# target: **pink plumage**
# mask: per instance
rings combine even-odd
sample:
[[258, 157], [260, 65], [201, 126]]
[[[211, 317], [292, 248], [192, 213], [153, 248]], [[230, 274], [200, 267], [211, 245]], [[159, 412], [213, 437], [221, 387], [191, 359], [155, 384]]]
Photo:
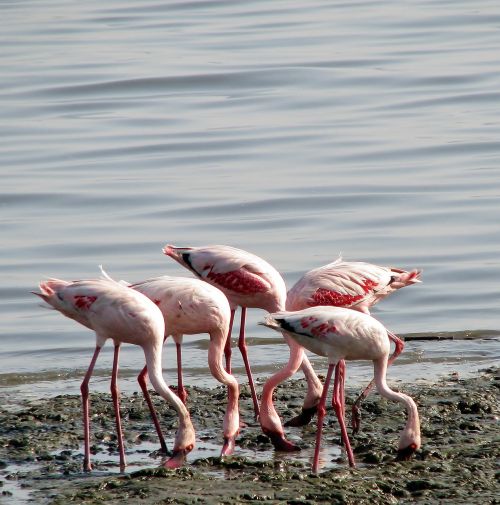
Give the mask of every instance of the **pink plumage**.
[[259, 405], [249, 361], [245, 339], [246, 308], [260, 308], [270, 312], [285, 309], [286, 287], [281, 276], [274, 267], [260, 257], [246, 251], [225, 245], [215, 245], [200, 247], [178, 247], [168, 244], [163, 250], [164, 254], [170, 257], [192, 272], [199, 278], [220, 289], [228, 298], [231, 308], [231, 322], [225, 351], [226, 359], [226, 369], [229, 373], [231, 369], [231, 341], [230, 337], [235, 308], [241, 307], [241, 321], [238, 345], [244, 361], [253, 400], [256, 418], [259, 413]]
[[363, 262], [347, 262], [340, 258], [333, 262], [309, 271], [288, 291], [286, 304], [287, 310], [300, 310], [307, 307], [328, 305], [355, 309], [369, 314], [369, 308], [398, 289], [408, 285], [420, 282], [421, 271], [415, 270], [409, 272], [399, 269], [376, 265]]
[[84, 471], [91, 471], [90, 454], [89, 391], [88, 385], [100, 351], [106, 340], [112, 339], [115, 347], [111, 387], [115, 412], [120, 456], [120, 467], [123, 472], [126, 465], [119, 407], [119, 393], [117, 385], [119, 350], [121, 343], [128, 343], [138, 345], [143, 348], [148, 371], [154, 388], [163, 398], [173, 406], [179, 417], [179, 428], [175, 439], [173, 455], [165, 464], [168, 468], [176, 468], [182, 464], [186, 455], [194, 446], [195, 434], [188, 411], [180, 400], [168, 387], [163, 380], [161, 359], [164, 328], [163, 317], [159, 308], [144, 295], [109, 279], [82, 280], [71, 282], [55, 279], [51, 279], [40, 283], [40, 292], [35, 294], [64, 315], [95, 331], [96, 337], [96, 346], [93, 357], [81, 386], [83, 406], [84, 441], [85, 448], [84, 461]]
[[[329, 359], [329, 367], [318, 409], [317, 437], [312, 471], [317, 472], [319, 464], [319, 450], [324, 417], [326, 412], [325, 405], [327, 393], [333, 372], [335, 369], [334, 390], [332, 403], [341, 428], [342, 438], [351, 466], [355, 466], [354, 456], [351, 448], [344, 417], [345, 406], [344, 393], [345, 360], [373, 360], [375, 381], [379, 393], [386, 398], [402, 403], [406, 408], [408, 416], [406, 425], [400, 436], [398, 455], [398, 459], [408, 459], [420, 446], [420, 428], [418, 412], [415, 402], [408, 396], [390, 389], [386, 383], [386, 372], [389, 359], [390, 343], [388, 332], [381, 323], [370, 316], [350, 309], [318, 306], [294, 312], [281, 312], [269, 315], [263, 324], [281, 333], [295, 343], [291, 346], [292, 358], [287, 366], [293, 374], [298, 368], [302, 360], [303, 348]], [[274, 433], [283, 432], [269, 395], [263, 393], [263, 403], [260, 414], [266, 413], [265, 426]]]
[[[402, 269], [376, 265], [365, 262], [350, 262], [339, 259], [328, 264], [311, 270], [304, 274], [287, 293], [286, 309], [292, 311], [300, 310], [315, 306], [332, 306], [349, 308], [369, 314], [370, 308], [384, 298], [399, 289], [420, 282], [421, 270], [406, 271]], [[320, 400], [321, 390], [316, 383], [312, 383], [309, 388], [308, 394], [310, 406], [302, 409], [301, 413], [286, 424], [292, 426], [299, 426], [307, 424], [315, 413], [315, 407]], [[360, 422], [360, 411], [359, 406], [363, 398], [367, 397], [374, 384], [372, 380], [354, 403], [352, 409], [352, 424], [354, 433], [359, 430]], [[391, 338], [394, 342], [396, 347], [393, 355], [390, 359], [391, 364], [402, 351], [404, 344], [402, 340], [393, 335]]]
[[[163, 314], [165, 324], [164, 331], [165, 338], [171, 335], [176, 343], [178, 364], [178, 394], [184, 404], [186, 399], [182, 374], [181, 346], [184, 335], [208, 333], [210, 337], [208, 352], [208, 362], [212, 375], [220, 382], [228, 387], [228, 399], [224, 423], [224, 444], [221, 452], [222, 456], [230, 455], [234, 449], [236, 436], [239, 430], [239, 416], [238, 407], [239, 387], [235, 378], [223, 369], [223, 353], [228, 333], [231, 315], [229, 303], [225, 295], [218, 289], [198, 279], [180, 277], [161, 276], [130, 285], [133, 289], [145, 295], [157, 305]], [[151, 411], [156, 428], [163, 446], [161, 430], [149, 397], [146, 384], [147, 370], [145, 367], [138, 379]]]

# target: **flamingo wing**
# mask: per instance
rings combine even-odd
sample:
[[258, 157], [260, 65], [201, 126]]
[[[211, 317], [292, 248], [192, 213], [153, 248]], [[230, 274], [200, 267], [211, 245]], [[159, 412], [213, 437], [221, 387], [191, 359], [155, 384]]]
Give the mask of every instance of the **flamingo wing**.
[[338, 261], [334, 262], [306, 273], [289, 292], [290, 302], [296, 310], [308, 307], [324, 305], [349, 308], [364, 304], [371, 305], [375, 294], [381, 289], [385, 288], [391, 281], [391, 273], [390, 269], [367, 263]]
[[172, 246], [165, 247], [164, 252], [183, 265], [188, 268], [200, 278], [223, 289], [239, 294], [253, 294], [266, 292], [271, 288], [271, 284], [267, 278], [266, 272], [269, 267], [265, 261], [250, 253], [229, 246], [215, 245], [206, 247], [192, 248], [180, 248]]

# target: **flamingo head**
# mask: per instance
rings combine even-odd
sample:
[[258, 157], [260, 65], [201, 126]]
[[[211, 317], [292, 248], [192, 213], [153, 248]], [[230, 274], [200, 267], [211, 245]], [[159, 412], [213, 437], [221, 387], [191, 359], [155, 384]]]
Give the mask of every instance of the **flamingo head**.
[[164, 468], [174, 469], [182, 467], [186, 460], [187, 455], [193, 450], [195, 443], [195, 432], [190, 421], [188, 421], [185, 425], [178, 430], [175, 441], [173, 450], [173, 454], [164, 464]]
[[406, 461], [410, 459], [413, 455], [421, 446], [421, 442], [419, 430], [416, 431], [411, 430], [402, 433], [399, 444], [396, 460], [401, 461]]
[[235, 447], [235, 437], [229, 437], [225, 436], [223, 446], [221, 452], [221, 457], [228, 456], [232, 454], [233, 454]]
[[186, 461], [187, 455], [193, 448], [195, 444], [192, 444], [182, 449], [173, 449], [173, 455], [164, 463], [164, 467], [170, 469], [176, 469], [182, 467]]
[[272, 443], [277, 451], [287, 452], [291, 452], [300, 451], [301, 449], [299, 446], [293, 443], [286, 439], [283, 433], [279, 433], [266, 428], [262, 427], [263, 432], [269, 437]]

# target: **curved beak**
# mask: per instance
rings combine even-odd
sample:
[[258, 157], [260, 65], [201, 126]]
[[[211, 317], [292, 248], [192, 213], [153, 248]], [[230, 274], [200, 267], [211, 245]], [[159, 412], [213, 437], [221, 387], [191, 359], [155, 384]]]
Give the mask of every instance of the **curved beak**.
[[272, 443], [277, 451], [290, 452], [300, 451], [301, 447], [287, 440], [284, 435], [276, 432], [272, 432], [268, 430], [263, 430], [265, 434], [269, 437]]
[[235, 437], [224, 437], [224, 441], [221, 453], [221, 457], [228, 456], [232, 454], [233, 454], [235, 447]]
[[416, 452], [417, 448], [415, 444], [411, 444], [411, 445], [405, 448], [401, 449], [399, 449], [396, 457], [396, 461], [408, 461], [413, 455]]
[[186, 461], [186, 457], [189, 451], [185, 449], [181, 450], [174, 451], [172, 457], [162, 464], [164, 467], [170, 469], [176, 469], [182, 467]]

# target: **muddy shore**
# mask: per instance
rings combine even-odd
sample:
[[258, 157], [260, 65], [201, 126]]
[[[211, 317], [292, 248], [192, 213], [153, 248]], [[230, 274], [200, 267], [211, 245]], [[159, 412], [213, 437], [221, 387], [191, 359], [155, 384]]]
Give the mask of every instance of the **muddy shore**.
[[[495, 470], [499, 455], [500, 426], [498, 420], [499, 369], [488, 369], [481, 372], [476, 378], [463, 380], [453, 375], [433, 385], [413, 385], [391, 384], [413, 396], [419, 407], [422, 425], [422, 447], [410, 462], [395, 462], [398, 434], [406, 421], [402, 407], [373, 394], [364, 404], [361, 432], [351, 439], [358, 467], [349, 470], [344, 452], [339, 450], [339, 430], [333, 411], [328, 411], [324, 432], [323, 467], [318, 475], [310, 473], [310, 456], [314, 444], [315, 424], [304, 428], [289, 428], [290, 438], [301, 442], [303, 454], [275, 455], [269, 442], [253, 419], [251, 401], [247, 388], [242, 387], [241, 412], [245, 426], [238, 437], [235, 455], [222, 461], [216, 455], [222, 443], [221, 426], [225, 403], [225, 389], [188, 388], [188, 404], [197, 432], [197, 450], [191, 454], [187, 465], [180, 470], [168, 471], [161, 467], [162, 455], [156, 451], [158, 443], [145, 405], [140, 394], [122, 395], [121, 405], [129, 466], [126, 474], [120, 474], [111, 399], [108, 394], [95, 394], [91, 396], [93, 473], [82, 473], [82, 436], [80, 398], [71, 394], [25, 402], [15, 406], [0, 406], [0, 504], [30, 503], [60, 505], [72, 503], [101, 504], [141, 503], [147, 505], [172, 503], [189, 504], [283, 503], [294, 504], [323, 503], [382, 504], [393, 503], [500, 504], [500, 491]], [[276, 391], [277, 410], [287, 419], [299, 410], [304, 393], [304, 381], [289, 381]], [[153, 396], [170, 448], [177, 423], [173, 412], [159, 397]], [[358, 392], [348, 388], [345, 395], [351, 400]]]

